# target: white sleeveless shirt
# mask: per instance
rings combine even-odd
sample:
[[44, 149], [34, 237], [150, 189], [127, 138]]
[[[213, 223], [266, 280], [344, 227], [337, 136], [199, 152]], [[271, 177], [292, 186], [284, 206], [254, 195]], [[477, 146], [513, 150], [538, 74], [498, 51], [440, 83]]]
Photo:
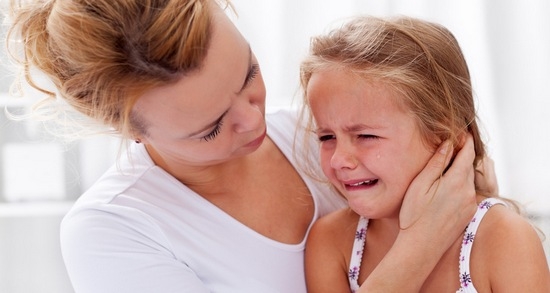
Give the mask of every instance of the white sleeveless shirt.
[[[476, 213], [465, 231], [461, 248], [459, 263], [459, 278], [461, 286], [456, 292], [459, 293], [478, 293], [471, 279], [470, 270], [470, 256], [476, 233], [481, 221], [490, 207], [496, 204], [500, 204], [507, 205], [502, 201], [495, 198], [487, 198], [480, 203]], [[359, 289], [358, 278], [366, 239], [366, 235], [368, 224], [368, 218], [360, 217], [356, 231], [354, 244], [352, 252], [348, 274], [351, 292], [355, 292]]]

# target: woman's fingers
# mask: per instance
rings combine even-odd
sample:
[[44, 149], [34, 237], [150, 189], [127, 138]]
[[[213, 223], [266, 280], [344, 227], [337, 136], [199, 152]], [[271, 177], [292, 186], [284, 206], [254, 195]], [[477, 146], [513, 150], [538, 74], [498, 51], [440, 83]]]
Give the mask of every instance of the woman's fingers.
[[445, 167], [450, 161], [452, 155], [448, 155], [451, 151], [451, 145], [447, 142], [443, 142], [421, 172], [417, 175], [407, 190], [402, 206], [400, 214], [400, 227], [405, 228], [410, 227], [420, 216], [426, 205], [428, 205], [434, 195], [429, 192], [440, 177]]
[[475, 184], [479, 190], [488, 196], [497, 196], [499, 193], [498, 181], [497, 180], [493, 160], [489, 157], [486, 156], [479, 162], [476, 168], [475, 173]]
[[443, 236], [451, 234], [458, 235], [471, 219], [476, 209], [473, 162], [475, 155], [472, 136], [468, 135], [463, 146], [457, 154], [451, 165], [442, 177], [441, 175], [451, 160], [452, 150], [449, 144], [445, 142], [428, 162], [426, 166], [411, 184], [405, 197], [400, 215], [400, 227], [405, 230], [420, 221], [424, 223], [420, 225], [430, 225], [433, 230], [441, 232]]

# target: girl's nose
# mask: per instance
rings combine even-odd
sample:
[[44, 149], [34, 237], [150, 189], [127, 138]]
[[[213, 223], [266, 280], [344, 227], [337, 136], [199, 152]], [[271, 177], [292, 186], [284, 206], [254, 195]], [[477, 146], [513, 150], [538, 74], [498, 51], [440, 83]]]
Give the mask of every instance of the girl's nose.
[[349, 169], [353, 169], [357, 167], [358, 163], [358, 161], [352, 151], [347, 147], [346, 148], [342, 146], [337, 146], [331, 158], [331, 167], [334, 169], [342, 169], [346, 168]]

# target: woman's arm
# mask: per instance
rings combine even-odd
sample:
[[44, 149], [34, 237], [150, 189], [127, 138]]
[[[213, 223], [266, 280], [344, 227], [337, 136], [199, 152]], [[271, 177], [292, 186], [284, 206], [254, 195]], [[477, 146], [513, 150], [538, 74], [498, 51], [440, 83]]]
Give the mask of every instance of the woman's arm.
[[464, 145], [457, 155], [449, 170], [440, 178], [441, 171], [449, 162], [451, 157], [446, 154], [450, 150], [448, 144], [444, 143], [409, 187], [403, 203], [400, 215], [401, 230], [393, 246], [376, 268], [362, 285], [359, 291], [371, 293], [376, 292], [418, 292], [427, 277], [431, 272], [443, 254], [461, 234], [475, 213], [476, 207], [474, 181], [474, 170], [472, 165], [475, 155], [472, 137], [468, 136]]
[[60, 238], [63, 258], [72, 284], [76, 293], [119, 293], [126, 292], [139, 293], [180, 292], [207, 293], [208, 289], [191, 268], [175, 258], [171, 251], [167, 249], [170, 245], [166, 241], [165, 235], [146, 217], [142, 215], [139, 211], [124, 207], [120, 208], [115, 206], [99, 210], [82, 210], [75, 214], [65, 217], [61, 225]]

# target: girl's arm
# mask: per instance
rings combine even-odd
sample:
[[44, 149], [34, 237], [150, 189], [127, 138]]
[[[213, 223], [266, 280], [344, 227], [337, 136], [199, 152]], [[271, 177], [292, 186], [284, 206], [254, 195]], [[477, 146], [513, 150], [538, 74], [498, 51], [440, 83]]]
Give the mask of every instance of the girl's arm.
[[449, 163], [451, 156], [445, 155], [450, 151], [448, 143], [443, 144], [421, 172], [410, 185], [404, 200], [400, 215], [401, 230], [393, 246], [380, 263], [361, 286], [359, 292], [401, 292], [418, 292], [427, 277], [431, 272], [443, 254], [461, 234], [475, 213], [476, 207], [474, 181], [474, 170], [472, 164], [475, 156], [472, 137], [468, 136], [464, 145], [457, 155], [449, 170], [440, 178], [443, 167]]

